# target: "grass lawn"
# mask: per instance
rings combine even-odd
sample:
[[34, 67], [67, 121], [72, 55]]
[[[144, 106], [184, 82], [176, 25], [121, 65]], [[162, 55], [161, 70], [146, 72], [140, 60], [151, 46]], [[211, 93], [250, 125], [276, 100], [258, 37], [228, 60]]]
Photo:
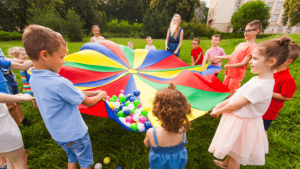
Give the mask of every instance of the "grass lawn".
[[[143, 141], [146, 133], [138, 133], [127, 131], [110, 119], [95, 117], [82, 114], [84, 119], [89, 128], [89, 134], [91, 138], [95, 163], [102, 162], [105, 157], [110, 157], [111, 163], [102, 167], [104, 168], [114, 168], [119, 165], [125, 168], [149, 168], [148, 163], [148, 157], [149, 149], [144, 146]], [[280, 112], [278, 117], [271, 125], [269, 131], [269, 138], [270, 150], [268, 155], [266, 155], [266, 165], [258, 167], [254, 166], [243, 166], [240, 168], [300, 168], [300, 145], [299, 147], [300, 138], [299, 127], [300, 123], [299, 104], [300, 94], [299, 87], [291, 101], [287, 101]], [[32, 104], [23, 102], [22, 105], [24, 116], [37, 123], [29, 127], [23, 127], [21, 130], [24, 144], [26, 149], [30, 149], [32, 153], [28, 155], [28, 162], [29, 168], [35, 169], [48, 168], [54, 169], [59, 168], [66, 168], [67, 164], [67, 157], [63, 149], [59, 147], [51, 137], [46, 128], [37, 108], [32, 108]], [[188, 162], [186, 168], [201, 168], [205, 169], [212, 168], [217, 168], [212, 161], [215, 157], [207, 151], [218, 125], [220, 118], [212, 118], [207, 114], [191, 122], [193, 130], [188, 131], [187, 138], [189, 142], [186, 147], [188, 151]], [[187, 63], [191, 64], [190, 52], [192, 48], [191, 44], [192, 40], [184, 40], [180, 53], [180, 58]], [[146, 44], [145, 39], [113, 38], [111, 40], [119, 44], [127, 45], [127, 41], [132, 41], [134, 45], [134, 49], [144, 48]], [[227, 54], [233, 53], [234, 49], [239, 43], [245, 41], [242, 39], [234, 39], [230, 40], [222, 40], [220, 45]], [[300, 58], [290, 66], [290, 73], [295, 79], [298, 86], [300, 85]], [[22, 41], [11, 41], [9, 42], [0, 42], [0, 47], [4, 52], [7, 57], [7, 49], [14, 46], [22, 46]], [[83, 44], [87, 42], [88, 38], [85, 42], [68, 42], [69, 53], [77, 52]], [[158, 49], [164, 49], [164, 40], [153, 39], [153, 44]], [[200, 45], [205, 53], [210, 47], [210, 40], [202, 40]], [[249, 67], [242, 83], [243, 84], [255, 75], [250, 73]], [[15, 71], [19, 84], [20, 91], [22, 91], [22, 84], [20, 74]], [[300, 35], [289, 35], [299, 44], [300, 44]], [[222, 81], [224, 77], [224, 69], [217, 77]], [[259, 39], [257, 42], [265, 41], [266, 39]], [[228, 62], [223, 61], [223, 65]], [[275, 36], [268, 38], [269, 39], [274, 38]]]

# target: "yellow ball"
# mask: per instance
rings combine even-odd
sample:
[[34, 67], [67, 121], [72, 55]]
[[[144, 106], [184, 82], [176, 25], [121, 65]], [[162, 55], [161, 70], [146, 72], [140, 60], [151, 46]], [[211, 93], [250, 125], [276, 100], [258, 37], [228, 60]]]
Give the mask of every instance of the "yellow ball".
[[110, 108], [114, 108], [114, 106], [113, 102], [109, 102], [108, 104]]
[[151, 110], [151, 108], [150, 104], [146, 103], [143, 107], [146, 112], [147, 110], [147, 112]]
[[109, 164], [110, 162], [110, 158], [109, 157], [105, 157], [103, 161], [104, 164]]

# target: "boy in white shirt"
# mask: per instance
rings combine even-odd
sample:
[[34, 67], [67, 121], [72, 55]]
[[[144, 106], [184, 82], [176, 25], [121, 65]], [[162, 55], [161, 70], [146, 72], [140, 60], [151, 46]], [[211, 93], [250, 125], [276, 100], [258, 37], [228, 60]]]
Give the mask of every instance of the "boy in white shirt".
[[146, 39], [146, 41], [148, 45], [145, 46], [145, 49], [152, 50], [156, 50], [156, 47], [152, 45], [152, 40], [151, 36], [147, 36]]

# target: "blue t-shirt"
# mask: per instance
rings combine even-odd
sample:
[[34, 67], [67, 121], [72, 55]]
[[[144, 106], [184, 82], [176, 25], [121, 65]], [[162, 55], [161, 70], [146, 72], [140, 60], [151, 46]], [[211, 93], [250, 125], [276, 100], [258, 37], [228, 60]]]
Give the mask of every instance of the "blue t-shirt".
[[[7, 83], [7, 81], [4, 76], [2, 72], [0, 72], [0, 93], [3, 93], [10, 94]], [[9, 68], [11, 65], [11, 61], [9, 61], [5, 59], [0, 57], [0, 68], [3, 69], [9, 69]]]
[[73, 86], [72, 82], [65, 78], [51, 71], [43, 69], [39, 70], [35, 70], [32, 68], [30, 68], [31, 73], [30, 84], [33, 93], [36, 99], [36, 101], [42, 117], [45, 123], [46, 127], [54, 140], [60, 142], [68, 142], [77, 140], [85, 136], [88, 129], [79, 111], [77, 106], [82, 103], [85, 97], [83, 93]]

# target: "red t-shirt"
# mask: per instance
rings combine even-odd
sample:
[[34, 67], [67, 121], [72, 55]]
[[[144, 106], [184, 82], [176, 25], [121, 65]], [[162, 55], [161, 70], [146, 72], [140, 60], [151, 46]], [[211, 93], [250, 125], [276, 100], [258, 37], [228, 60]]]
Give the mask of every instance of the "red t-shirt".
[[[295, 81], [292, 77], [289, 72], [289, 68], [286, 68], [288, 69], [278, 72], [274, 73], [274, 75], [275, 83], [273, 92], [275, 93], [279, 93], [281, 96], [289, 98], [292, 98], [294, 93], [296, 90], [296, 85]], [[272, 98], [270, 105], [268, 109], [264, 115], [263, 114], [263, 119], [270, 120], [275, 120], [280, 110], [283, 106], [284, 104], [284, 100], [280, 100]]]
[[203, 51], [201, 47], [197, 47], [199, 48], [193, 49], [191, 51], [191, 55], [194, 59], [194, 61], [196, 61], [198, 57], [198, 55], [200, 55], [200, 59], [198, 61], [195, 65], [202, 65], [203, 59]]

